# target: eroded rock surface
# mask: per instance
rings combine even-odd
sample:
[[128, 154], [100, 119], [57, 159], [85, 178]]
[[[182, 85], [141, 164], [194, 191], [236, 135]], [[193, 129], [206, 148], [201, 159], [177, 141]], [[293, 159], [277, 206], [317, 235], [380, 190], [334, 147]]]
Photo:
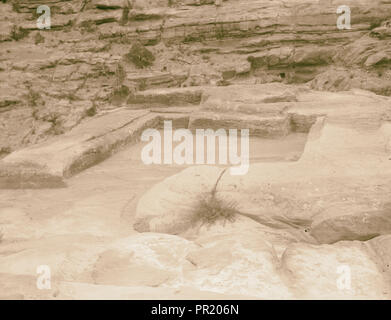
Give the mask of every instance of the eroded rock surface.
[[[391, 2], [382, 0], [321, 1], [305, 0], [278, 1], [256, 0], [151, 0], [35, 1], [13, 0], [1, 2], [0, 55], [0, 188], [5, 189], [0, 195], [0, 299], [87, 299], [106, 298], [135, 299], [243, 299], [391, 299], [390, 247], [391, 119], [390, 28]], [[175, 128], [250, 129], [251, 135], [278, 141], [292, 134], [308, 134], [304, 150], [285, 161], [253, 162], [245, 176], [231, 176], [226, 168], [214, 166], [155, 168], [137, 165], [140, 150], [133, 146], [130, 156], [119, 153], [116, 158], [101, 163], [130, 144], [137, 142], [144, 128], [162, 128], [162, 120], [172, 120]], [[233, 217], [210, 224], [194, 217], [201, 198], [212, 194], [234, 212]], [[50, 265], [52, 272], [52, 290], [42, 291], [36, 288], [37, 265]], [[336, 25], [338, 5], [349, 5], [352, 12], [352, 30], [339, 30]], [[50, 30], [38, 30], [36, 8], [43, 4], [49, 5], [52, 13]]]
[[[296, 92], [294, 101], [288, 101], [283, 113], [301, 115], [316, 119], [310, 130], [303, 155], [297, 162], [251, 163], [248, 174], [241, 176], [233, 176], [222, 168], [205, 166], [192, 167], [156, 185], [140, 199], [137, 210], [135, 228], [140, 231], [149, 231], [176, 234], [191, 239], [204, 247], [190, 254], [190, 260], [197, 269], [190, 271], [191, 279], [203, 288], [227, 293], [236, 286], [251, 289], [247, 276], [252, 276], [250, 283], [263, 283], [266, 291], [257, 286], [252, 295], [259, 297], [319, 299], [389, 299], [391, 293], [388, 267], [387, 236], [391, 231], [389, 227], [389, 215], [390, 173], [388, 144], [390, 136], [389, 124], [386, 120], [389, 112], [389, 101], [364, 91], [327, 94], [327, 99], [322, 93], [301, 89]], [[211, 194], [214, 189], [218, 198], [228, 204], [233, 202], [236, 213], [234, 219], [223, 219], [210, 227], [207, 222], [195, 222], [193, 218], [198, 209], [200, 198]], [[351, 275], [349, 286], [341, 279], [341, 274], [347, 270]], [[241, 102], [232, 101], [226, 108], [236, 108]], [[217, 112], [224, 110], [223, 104], [215, 103]], [[248, 272], [242, 273], [234, 268], [239, 265]], [[246, 255], [241, 255], [241, 250], [246, 250]], [[227, 285], [218, 286], [223, 280]], [[213, 111], [213, 105], [205, 106]], [[263, 100], [261, 91], [257, 96]], [[254, 270], [263, 270], [259, 274]]]
[[[348, 1], [315, 1], [303, 0], [281, 1], [249, 0], [231, 1], [130, 1], [44, 1], [51, 9], [52, 28], [48, 30], [37, 30], [37, 6], [44, 4], [33, 1], [11, 0], [1, 3], [1, 23], [0, 102], [2, 134], [0, 138], [0, 156], [20, 148], [66, 132], [96, 113], [122, 105], [134, 106], [134, 102], [144, 98], [142, 90], [154, 88], [181, 87], [273, 82], [292, 83], [311, 82], [312, 87], [321, 90], [344, 90], [352, 88], [367, 89], [382, 95], [390, 95], [390, 20], [391, 4], [387, 1], [376, 0]], [[147, 68], [140, 68], [127, 58], [131, 47], [144, 45], [153, 58]], [[338, 5], [349, 5], [352, 13], [352, 30], [339, 30], [336, 25]], [[198, 98], [182, 96], [185, 101], [175, 101], [181, 104]], [[162, 101], [172, 101], [166, 94]]]

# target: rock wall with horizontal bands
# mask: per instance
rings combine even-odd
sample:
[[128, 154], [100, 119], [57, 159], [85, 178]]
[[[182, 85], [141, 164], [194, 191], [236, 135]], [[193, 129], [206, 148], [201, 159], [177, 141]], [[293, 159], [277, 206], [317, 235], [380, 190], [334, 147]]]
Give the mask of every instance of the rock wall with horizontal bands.
[[[0, 68], [0, 157], [18, 148], [44, 140], [48, 137], [66, 132], [97, 113], [120, 106], [132, 105], [133, 96], [146, 89], [157, 88], [227, 85], [241, 83], [249, 84], [275, 82], [292, 83], [308, 83], [313, 89], [335, 91], [357, 88], [366, 89], [381, 95], [391, 95], [391, 0], [332, 1], [228, 0], [224, 1], [202, 0], [126, 0], [36, 1], [8, 0], [0, 3], [0, 51], [1, 55]], [[135, 42], [144, 45], [155, 58], [151, 65], [140, 69], [126, 57]], [[336, 11], [339, 5], [348, 5], [351, 9], [351, 30], [339, 30], [336, 25], [338, 15]], [[51, 30], [38, 30], [36, 22], [40, 15], [35, 11], [40, 4], [51, 8]]]

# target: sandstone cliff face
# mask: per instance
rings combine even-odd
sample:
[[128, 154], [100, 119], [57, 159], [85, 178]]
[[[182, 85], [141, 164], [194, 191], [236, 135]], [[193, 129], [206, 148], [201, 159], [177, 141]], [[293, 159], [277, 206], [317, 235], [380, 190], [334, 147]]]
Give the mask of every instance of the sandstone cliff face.
[[[0, 121], [2, 132], [0, 139], [0, 157], [18, 148], [44, 140], [48, 137], [66, 132], [87, 118], [105, 110], [124, 105], [132, 105], [132, 97], [138, 92], [151, 88], [227, 85], [231, 83], [265, 83], [269, 82], [308, 83], [313, 89], [335, 91], [357, 88], [367, 89], [382, 95], [391, 95], [391, 74], [389, 69], [391, 58], [391, 0], [332, 1], [292, 0], [287, 1], [247, 0], [208, 1], [204, 0], [130, 0], [36, 1], [10, 0], [1, 2]], [[132, 46], [140, 41], [155, 57], [151, 65], [139, 69], [127, 56]], [[349, 5], [352, 13], [351, 30], [339, 30], [336, 26], [337, 17], [336, 10], [339, 5]], [[51, 8], [51, 30], [38, 30], [36, 7], [45, 4]]]

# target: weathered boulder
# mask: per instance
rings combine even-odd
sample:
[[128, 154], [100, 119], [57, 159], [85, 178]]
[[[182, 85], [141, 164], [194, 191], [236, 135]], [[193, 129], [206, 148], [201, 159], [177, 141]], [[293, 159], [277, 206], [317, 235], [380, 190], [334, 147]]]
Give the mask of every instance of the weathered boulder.
[[[390, 169], [388, 163], [389, 154], [386, 147], [389, 142], [389, 135], [382, 122], [389, 109], [387, 99], [365, 92], [334, 94], [326, 100], [324, 93], [304, 91], [288, 112], [305, 116], [309, 119], [320, 117], [310, 131], [303, 155], [297, 162], [285, 163], [251, 163], [247, 174], [240, 176], [231, 176], [228, 170], [218, 183], [216, 195], [228, 201], [235, 201], [240, 212], [254, 216], [261, 222], [276, 225], [282, 224], [294, 226], [303, 232], [309, 228], [314, 218], [329, 208], [331, 203], [335, 203], [335, 210], [354, 210], [356, 203], [370, 199], [370, 203], [384, 204], [387, 200]], [[200, 196], [211, 191], [221, 169], [206, 166], [189, 168], [157, 185], [142, 197], [137, 208], [136, 227], [139, 231], [153, 231], [175, 233], [186, 230], [190, 225], [189, 219]], [[362, 174], [378, 182], [368, 186]], [[320, 106], [315, 109], [313, 101], [319, 102]], [[193, 124], [190, 116], [190, 128]]]
[[317, 243], [309, 234], [308, 231], [304, 231], [289, 225], [276, 221], [258, 220], [256, 216], [245, 215], [238, 212], [233, 218], [232, 220], [224, 219], [219, 219], [213, 223], [207, 223], [204, 221], [198, 221], [191, 226], [192, 227], [179, 235], [197, 243], [203, 239], [211, 237], [228, 239], [231, 234], [234, 238], [239, 234], [244, 235], [248, 234], [251, 235], [256, 234], [262, 237], [262, 241], [270, 246], [273, 250], [278, 258], [280, 258], [284, 251], [290, 244], [298, 242]]
[[378, 264], [379, 268], [385, 275], [388, 284], [391, 284], [391, 235], [383, 235], [370, 240], [367, 242], [375, 254], [375, 260]]
[[345, 68], [336, 69], [332, 68], [318, 75], [310, 82], [310, 86], [312, 89], [324, 91], [346, 91], [354, 88], [358, 88], [371, 91], [381, 95], [390, 95], [391, 91], [391, 83], [388, 77], [384, 77], [378, 76], [384, 73], [381, 71], [372, 74], [358, 69], [343, 69]]
[[373, 29], [372, 28], [371, 35], [372, 36], [377, 37], [381, 39], [383, 39], [391, 37], [391, 21], [389, 20], [385, 20], [387, 21], [382, 22], [380, 26]]
[[108, 248], [99, 255], [91, 271], [92, 275], [93, 283], [97, 284], [127, 286], [149, 286], [154, 287], [161, 286], [162, 284], [174, 286], [182, 283], [181, 277], [183, 268], [191, 263], [185, 260], [189, 251], [198, 247], [187, 240], [179, 237], [161, 234], [143, 234], [134, 236], [123, 238], [108, 246]]
[[91, 277], [90, 273], [98, 255], [105, 249], [104, 243], [97, 237], [85, 234], [66, 235], [52, 236], [45, 239], [31, 239], [27, 243], [23, 241], [11, 242], [13, 241], [6, 242], [1, 245], [0, 273], [21, 276], [31, 277], [35, 279], [34, 283], [36, 283], [37, 273], [37, 267], [42, 265], [50, 267], [53, 284], [63, 281], [91, 281]]
[[208, 290], [228, 294], [232, 294], [236, 293], [253, 296], [266, 299], [275, 298], [285, 299], [292, 298], [292, 294], [280, 274], [278, 263], [278, 259], [272, 247], [263, 238], [263, 234], [255, 231], [251, 232], [243, 232], [239, 228], [236, 233], [231, 233], [215, 234], [212, 232], [197, 238], [196, 243], [201, 245], [201, 248], [190, 251], [186, 258], [193, 264], [193, 268], [186, 270], [184, 274], [185, 282], [190, 284], [202, 290]]
[[301, 299], [389, 299], [391, 294], [391, 288], [384, 275], [371, 257], [366, 243], [354, 241], [347, 242], [343, 241], [332, 245], [311, 245], [302, 243], [290, 245], [282, 257], [282, 268], [284, 273], [289, 280], [291, 287]]
[[[168, 178], [164, 183], [157, 184], [144, 195], [139, 201], [135, 218], [134, 229], [140, 232], [156, 232], [177, 234], [186, 230], [192, 226], [192, 215], [199, 199], [202, 194], [207, 194], [212, 191], [217, 180], [223, 169], [212, 167], [203, 167], [202, 171], [207, 174], [199, 174], [200, 167], [193, 167], [185, 170], [186, 174], [178, 174]], [[189, 181], [194, 182], [189, 185]]]
[[346, 199], [345, 204], [332, 204], [323, 212], [315, 217], [311, 225], [311, 235], [321, 243], [332, 243], [343, 240], [367, 240], [383, 234], [391, 234], [391, 207], [389, 203], [383, 204], [379, 203], [375, 200], [363, 197], [363, 199], [354, 200], [354, 203], [350, 203], [349, 199]]

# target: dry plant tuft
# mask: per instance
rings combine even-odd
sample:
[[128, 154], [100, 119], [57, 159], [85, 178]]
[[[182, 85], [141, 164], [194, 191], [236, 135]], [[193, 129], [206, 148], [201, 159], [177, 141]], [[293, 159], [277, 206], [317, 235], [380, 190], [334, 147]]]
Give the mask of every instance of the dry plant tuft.
[[221, 220], [225, 222], [227, 221], [232, 222], [235, 220], [235, 215], [238, 213], [237, 208], [237, 204], [233, 201], [228, 201], [223, 199], [219, 199], [214, 195], [209, 195], [200, 199], [194, 208], [194, 212], [192, 218], [192, 223], [196, 224], [201, 221], [201, 225], [206, 224], [213, 224], [216, 222]]
[[221, 220], [225, 222], [227, 221], [232, 222], [235, 220], [235, 215], [239, 213], [237, 209], [237, 203], [231, 200], [227, 200], [216, 197], [216, 191], [217, 185], [225, 171], [223, 170], [216, 182], [216, 183], [212, 191], [205, 196], [201, 197], [195, 206], [193, 210], [192, 218], [191, 219], [193, 224], [201, 223], [201, 225], [208, 224], [213, 224], [216, 222]]

